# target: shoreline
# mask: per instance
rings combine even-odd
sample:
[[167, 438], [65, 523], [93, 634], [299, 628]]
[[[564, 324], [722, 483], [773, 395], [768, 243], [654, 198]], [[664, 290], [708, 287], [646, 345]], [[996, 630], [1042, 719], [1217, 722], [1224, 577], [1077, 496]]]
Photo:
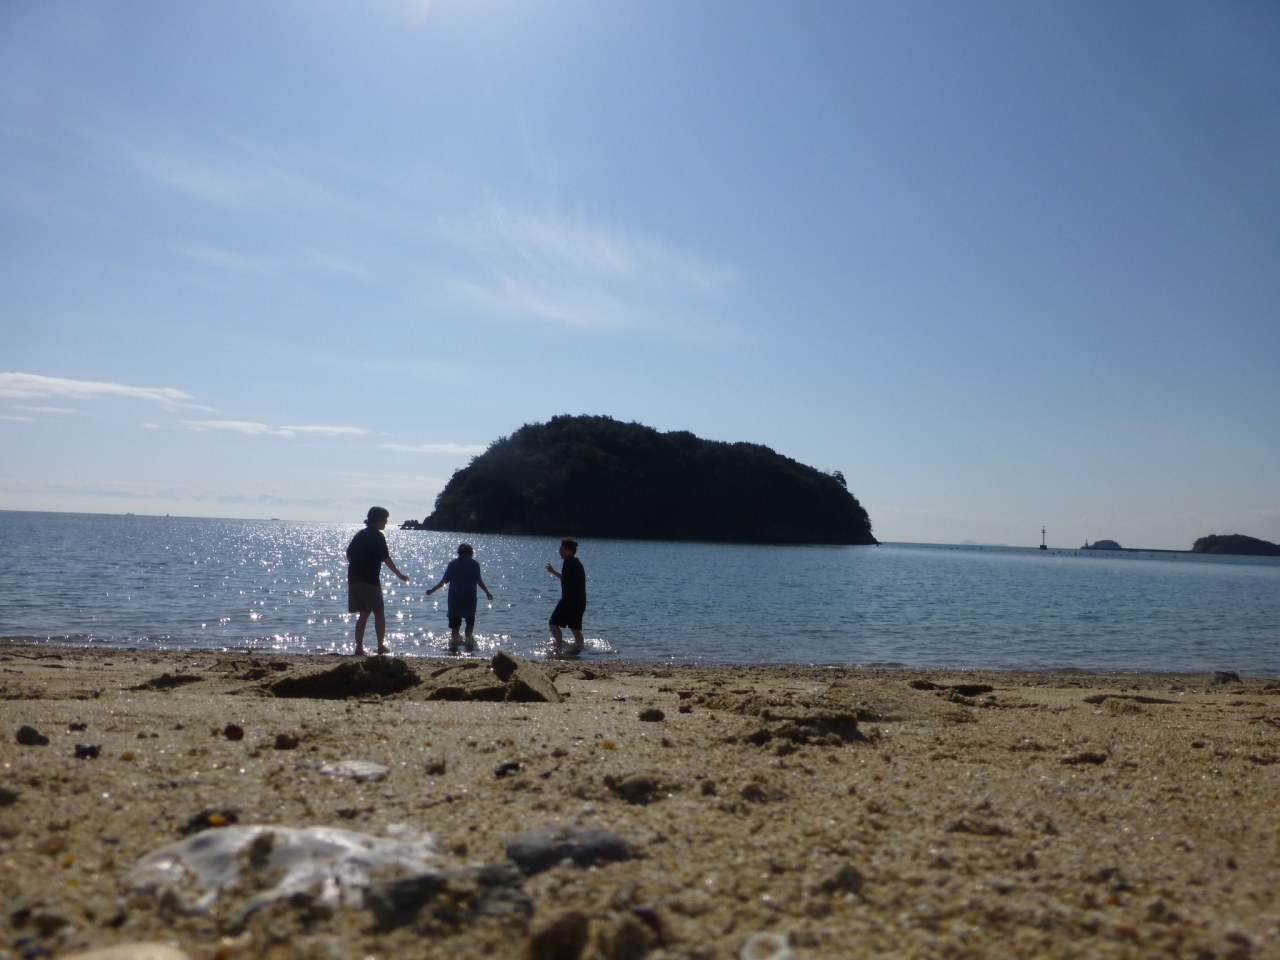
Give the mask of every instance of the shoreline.
[[[1258, 677], [1216, 683], [1205, 674], [859, 668], [848, 665], [643, 663], [609, 660], [535, 662], [517, 667], [537, 687], [539, 670], [561, 702], [484, 702], [431, 699], [439, 670], [491, 678], [486, 661], [395, 656], [424, 681], [401, 692], [336, 699], [273, 697], [270, 685], [358, 662], [350, 655], [29, 644], [0, 640], [0, 900], [0, 955], [23, 936], [57, 956], [112, 943], [173, 941], [193, 960], [257, 956], [565, 956], [546, 946], [557, 930], [584, 937], [581, 958], [730, 958], [756, 933], [783, 936], [796, 958], [847, 955], [855, 942], [865, 956], [1262, 956], [1280, 953], [1280, 838], [1272, 815], [1280, 776], [1280, 685]], [[634, 856], [588, 867], [565, 864], [522, 878], [516, 899], [530, 910], [499, 916], [424, 905], [411, 922], [385, 928], [366, 905], [320, 909], [296, 898], [242, 916], [250, 883], [227, 890], [205, 914], [186, 911], [181, 897], [135, 893], [126, 877], [139, 858], [182, 838], [181, 830], [204, 810], [233, 811], [241, 824], [337, 828], [383, 838], [405, 827], [437, 836], [442, 870], [508, 862], [506, 842], [523, 830], [571, 826], [612, 831]], [[386, 766], [385, 779], [358, 781], [320, 772], [346, 759]], [[38, 729], [48, 745], [19, 746], [14, 734], [22, 724]], [[94, 759], [75, 759], [75, 744], [100, 748]], [[280, 734], [299, 738], [294, 749], [275, 749]]]
[[[915, 665], [892, 661], [883, 662], [719, 660], [630, 660], [614, 654], [588, 654], [576, 658], [528, 657], [525, 653], [509, 652], [513, 656], [562, 669], [566, 666], [604, 669], [644, 669], [719, 668], [730, 670], [743, 667], [864, 671], [935, 672], [951, 674], [1030, 675], [1082, 674], [1103, 677], [1181, 678], [1190, 682], [1211, 677], [1220, 671], [1212, 668], [1155, 670], [1141, 667], [1121, 668], [1106, 666], [973, 666]], [[214, 645], [203, 647], [158, 645], [152, 646], [127, 645], [101, 641], [81, 641], [60, 637], [14, 636], [0, 635], [0, 653], [9, 646], [39, 649], [76, 651], [107, 656], [117, 653], [175, 656], [187, 655], [264, 657], [306, 660], [325, 657], [333, 663], [356, 656], [349, 651], [318, 651], [280, 650], [269, 647]], [[389, 657], [414, 662], [465, 662], [469, 660], [486, 660], [498, 651], [474, 650], [461, 655], [444, 654], [442, 650], [419, 648], [403, 649], [393, 647]], [[1252, 670], [1228, 664], [1242, 680], [1280, 680], [1280, 672], [1269, 669]]]

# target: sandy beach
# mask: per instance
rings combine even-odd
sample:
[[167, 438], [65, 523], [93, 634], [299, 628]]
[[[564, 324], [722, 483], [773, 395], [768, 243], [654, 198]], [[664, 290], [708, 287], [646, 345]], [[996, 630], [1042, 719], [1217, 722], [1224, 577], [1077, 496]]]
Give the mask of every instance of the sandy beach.
[[[0, 958], [59, 956], [126, 943], [167, 943], [191, 957], [542, 957], [626, 958], [835, 957], [1280, 957], [1280, 855], [1275, 812], [1280, 776], [1280, 682], [1203, 675], [912, 671], [780, 666], [682, 666], [613, 662], [490, 665], [488, 660], [397, 659], [395, 669], [367, 674], [345, 697], [335, 677], [307, 680], [355, 659], [268, 653], [86, 649], [0, 641]], [[315, 826], [362, 834], [430, 863], [381, 865], [365, 878], [274, 895], [286, 873], [277, 852]], [[220, 890], [179, 869], [168, 886], [135, 865], [164, 846], [234, 830], [256, 839], [234, 855]], [[511, 860], [509, 842], [518, 836], [551, 850], [539, 865]], [[413, 682], [402, 691], [377, 693], [378, 684]]]

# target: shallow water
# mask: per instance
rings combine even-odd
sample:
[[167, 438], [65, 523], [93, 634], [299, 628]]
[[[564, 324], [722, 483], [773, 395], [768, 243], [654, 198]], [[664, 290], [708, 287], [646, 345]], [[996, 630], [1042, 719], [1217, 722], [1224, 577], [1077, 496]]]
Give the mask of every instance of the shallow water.
[[[877, 547], [790, 547], [586, 540], [579, 551], [588, 574], [587, 656], [659, 661], [844, 663], [950, 667], [1187, 670], [1229, 669], [1267, 676], [1280, 672], [1280, 560], [892, 543]], [[235, 647], [304, 651], [350, 651], [354, 618], [347, 614], [344, 549], [358, 525], [128, 516], [0, 512], [1, 635], [130, 646]], [[558, 560], [554, 538], [468, 536], [496, 601], [479, 605], [477, 654], [502, 649], [526, 656], [542, 650], [559, 585], [542, 567]], [[447, 647], [444, 592], [424, 598], [456, 550], [458, 535], [388, 529], [391, 555], [413, 582], [406, 586], [384, 572], [389, 640], [397, 653], [439, 654]]]

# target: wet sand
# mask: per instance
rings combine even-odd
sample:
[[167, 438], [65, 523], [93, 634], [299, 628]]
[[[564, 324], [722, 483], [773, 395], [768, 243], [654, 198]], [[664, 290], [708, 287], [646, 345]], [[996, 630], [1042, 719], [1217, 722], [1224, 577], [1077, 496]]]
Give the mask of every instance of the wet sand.
[[[1205, 675], [911, 671], [816, 667], [562, 663], [549, 666], [563, 703], [428, 700], [429, 684], [386, 697], [277, 699], [266, 685], [334, 667], [342, 658], [253, 652], [165, 652], [64, 648], [0, 642], [0, 958], [49, 955], [128, 942], [170, 942], [192, 957], [550, 957], [575, 955], [574, 930], [586, 937], [583, 958], [736, 958], [754, 933], [777, 933], [795, 957], [1280, 957], [1280, 854], [1276, 810], [1280, 773], [1280, 683], [1259, 679], [1219, 682]], [[131, 891], [125, 875], [142, 856], [179, 839], [192, 818], [205, 809], [234, 814], [242, 825], [330, 826], [383, 837], [400, 825], [437, 835], [444, 867], [505, 861], [508, 838], [534, 828], [577, 825], [612, 830], [635, 856], [586, 868], [564, 863], [522, 881], [531, 910], [491, 916], [430, 906], [413, 922], [390, 928], [358, 905], [323, 911], [300, 897], [242, 915], [247, 885], [228, 890], [207, 912], [191, 912], [189, 900]], [[390, 769], [379, 783], [322, 775], [323, 763], [366, 760]], [[46, 745], [19, 745], [14, 735], [25, 724], [49, 739]], [[410, 668], [425, 677], [448, 662], [410, 658]], [[164, 674], [198, 680], [132, 690]], [[75, 744], [100, 748], [95, 758], [76, 759]], [[298, 736], [296, 748], [275, 749], [279, 734]]]

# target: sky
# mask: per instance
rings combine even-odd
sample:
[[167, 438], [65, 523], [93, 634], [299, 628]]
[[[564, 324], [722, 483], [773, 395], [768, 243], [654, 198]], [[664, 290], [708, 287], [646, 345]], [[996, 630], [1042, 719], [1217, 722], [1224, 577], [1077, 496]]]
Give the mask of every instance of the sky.
[[755, 442], [847, 479], [883, 541], [1039, 544], [1042, 525], [1054, 547], [1111, 537], [1126, 546], [1184, 549], [1203, 534], [1238, 532], [1280, 542], [1280, 5], [1242, 2], [635, 2], [440, 0], [205, 2], [53, 0], [0, 6], [0, 509], [357, 521], [376, 502], [400, 519], [425, 517], [449, 476], [496, 439], [557, 414], [599, 414], [719, 440]]

